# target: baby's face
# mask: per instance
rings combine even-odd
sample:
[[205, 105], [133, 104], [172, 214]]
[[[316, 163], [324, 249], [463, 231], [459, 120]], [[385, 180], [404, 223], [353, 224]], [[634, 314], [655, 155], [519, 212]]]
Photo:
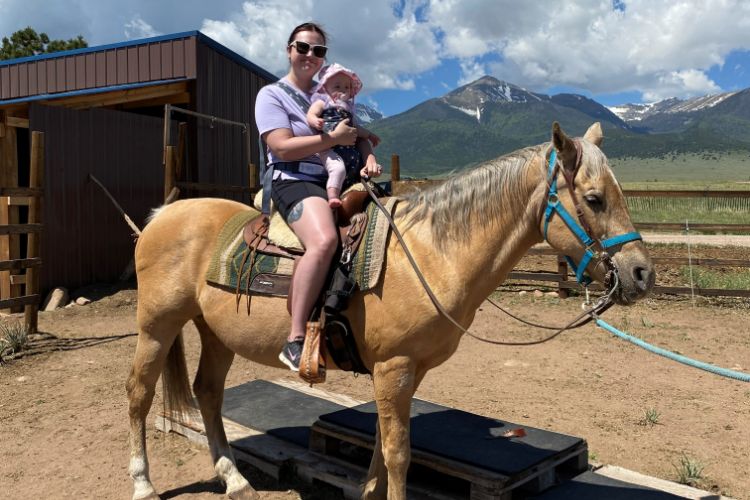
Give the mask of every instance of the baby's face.
[[352, 96], [352, 84], [351, 80], [346, 74], [339, 73], [334, 75], [326, 81], [325, 86], [326, 91], [331, 98], [338, 100], [349, 100]]

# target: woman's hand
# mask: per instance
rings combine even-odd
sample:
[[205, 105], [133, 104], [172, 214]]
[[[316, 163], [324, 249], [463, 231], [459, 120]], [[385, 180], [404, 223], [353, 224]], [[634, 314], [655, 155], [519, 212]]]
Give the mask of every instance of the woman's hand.
[[374, 155], [370, 153], [367, 157], [365, 165], [360, 172], [360, 177], [367, 177], [372, 178], [380, 176], [382, 173], [382, 165], [378, 164]]
[[357, 129], [349, 125], [349, 118], [340, 122], [336, 127], [329, 135], [336, 141], [336, 145], [350, 146], [355, 144], [357, 137]]

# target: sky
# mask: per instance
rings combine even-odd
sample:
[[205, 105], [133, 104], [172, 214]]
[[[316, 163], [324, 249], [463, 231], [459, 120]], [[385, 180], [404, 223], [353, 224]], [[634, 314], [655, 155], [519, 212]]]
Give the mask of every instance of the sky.
[[604, 105], [651, 102], [671, 97], [683, 98], [750, 88], [750, 0], [517, 0], [371, 0], [155, 0], [0, 0], [0, 37], [29, 26], [54, 38], [71, 38], [82, 34], [91, 46], [197, 29], [279, 77], [289, 70], [284, 46], [293, 27], [310, 19], [322, 24], [329, 34], [329, 62], [338, 62], [357, 71], [365, 85], [360, 100], [391, 116], [488, 74], [539, 93], [573, 92], [593, 98]]

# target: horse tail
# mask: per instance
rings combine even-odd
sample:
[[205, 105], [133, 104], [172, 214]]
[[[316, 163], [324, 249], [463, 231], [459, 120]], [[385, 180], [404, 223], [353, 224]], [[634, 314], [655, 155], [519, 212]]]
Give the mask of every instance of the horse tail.
[[182, 334], [180, 333], [174, 341], [168, 353], [163, 375], [163, 381], [164, 399], [169, 408], [172, 413], [188, 414], [195, 406], [188, 378], [187, 366], [185, 356]]

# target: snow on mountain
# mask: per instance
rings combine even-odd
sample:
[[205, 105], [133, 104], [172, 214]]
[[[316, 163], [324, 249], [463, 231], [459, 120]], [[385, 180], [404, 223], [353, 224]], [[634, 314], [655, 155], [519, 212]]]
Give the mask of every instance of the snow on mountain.
[[361, 103], [356, 103], [356, 116], [358, 123], [364, 124], [368, 124], [381, 119], [384, 118], [384, 115], [375, 109], [371, 107]]
[[541, 94], [536, 94], [513, 84], [502, 81], [490, 76], [485, 76], [473, 82], [454, 90], [440, 99], [455, 109], [474, 117], [479, 121], [484, 107], [488, 103], [524, 103], [536, 101], [549, 101], [548, 97]]
[[671, 98], [652, 103], [638, 104], [626, 104], [608, 107], [609, 110], [626, 122], [640, 121], [660, 113], [672, 113], [693, 112], [702, 110], [713, 107], [737, 92], [727, 92], [729, 93], [714, 94], [687, 99]]

